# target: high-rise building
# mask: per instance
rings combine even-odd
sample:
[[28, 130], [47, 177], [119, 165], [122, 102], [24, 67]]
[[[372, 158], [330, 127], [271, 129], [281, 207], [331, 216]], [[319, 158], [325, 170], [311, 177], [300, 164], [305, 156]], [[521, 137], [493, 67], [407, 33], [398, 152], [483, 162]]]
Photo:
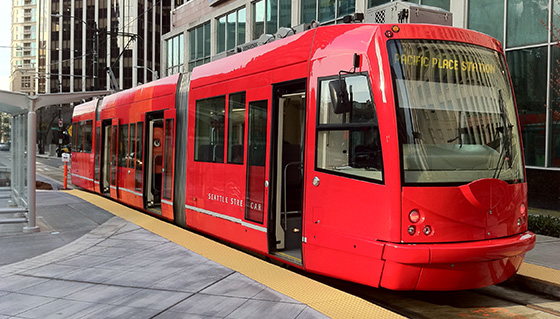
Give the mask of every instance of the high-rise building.
[[12, 7], [12, 27], [11, 31], [12, 39], [11, 70], [11, 75], [10, 79], [11, 85], [11, 90], [30, 94], [38, 92], [37, 80], [38, 75], [37, 24], [37, 0], [14, 0]]
[[46, 52], [47, 92], [66, 92], [129, 88], [156, 78], [160, 65], [160, 46], [161, 36], [170, 30], [170, 20], [171, 0], [53, 0], [49, 1], [41, 0], [46, 2], [43, 12], [48, 12], [48, 16], [43, 17], [44, 21], [50, 21], [47, 33], [48, 38]]
[[[441, 8], [453, 13], [453, 26], [473, 29], [490, 35], [501, 41], [505, 50], [518, 107], [525, 157], [530, 205], [545, 208], [558, 208], [560, 204], [560, 95], [560, 33], [559, 4], [557, 0], [415, 0], [409, 2]], [[258, 38], [263, 33], [274, 34], [279, 27], [292, 27], [315, 20], [322, 24], [339, 23], [344, 15], [359, 12], [365, 13], [370, 8], [387, 3], [389, 0], [335, 0], [331, 1], [307, 0], [191, 0], [173, 8], [171, 31], [164, 36], [162, 71], [166, 75], [189, 71], [196, 66], [210, 61], [239, 45]]]

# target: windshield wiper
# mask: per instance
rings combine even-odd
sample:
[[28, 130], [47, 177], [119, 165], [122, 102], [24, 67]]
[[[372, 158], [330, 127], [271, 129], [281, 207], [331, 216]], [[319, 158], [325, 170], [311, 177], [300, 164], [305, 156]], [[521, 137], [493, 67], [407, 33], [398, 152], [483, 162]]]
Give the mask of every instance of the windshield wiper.
[[497, 129], [502, 133], [503, 144], [501, 149], [497, 165], [494, 173], [493, 178], [498, 178], [506, 161], [508, 161], [509, 168], [512, 168], [511, 150], [512, 130], [513, 126], [509, 120], [508, 116], [507, 111], [504, 105], [504, 102], [501, 90], [498, 90], [499, 95], [499, 99], [500, 115], [502, 119], [503, 125], [502, 127]]

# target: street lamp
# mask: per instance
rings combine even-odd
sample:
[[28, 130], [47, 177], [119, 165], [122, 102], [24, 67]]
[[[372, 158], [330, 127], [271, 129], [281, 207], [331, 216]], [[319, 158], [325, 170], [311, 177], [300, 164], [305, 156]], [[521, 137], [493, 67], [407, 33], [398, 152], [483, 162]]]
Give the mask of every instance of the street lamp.
[[86, 27], [93, 31], [93, 43], [92, 47], [93, 71], [94, 86], [94, 90], [99, 90], [98, 67], [99, 60], [98, 57], [98, 44], [99, 30], [97, 27], [97, 23], [93, 20], [93, 27], [88, 24], [87, 22], [80, 18], [70, 15], [63, 15], [59, 13], [54, 13], [50, 15], [55, 18], [69, 17], [70, 18], [81, 21]]
[[144, 66], [134, 66], [134, 68], [139, 69], [145, 69], [151, 72], [155, 80], [159, 79], [158, 72], [159, 71], [155, 71], [148, 67]]

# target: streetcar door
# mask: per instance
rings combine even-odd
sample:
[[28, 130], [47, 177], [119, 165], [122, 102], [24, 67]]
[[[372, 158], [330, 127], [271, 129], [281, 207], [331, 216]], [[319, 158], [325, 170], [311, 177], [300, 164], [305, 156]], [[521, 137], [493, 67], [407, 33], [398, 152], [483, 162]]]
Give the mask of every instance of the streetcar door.
[[99, 185], [100, 189], [100, 193], [107, 196], [110, 196], [110, 190], [111, 164], [111, 152], [112, 130], [112, 120], [104, 120], [101, 125], [101, 133], [99, 150], [100, 164], [100, 181]]
[[279, 257], [295, 263], [302, 264], [302, 246], [303, 188], [303, 167], [305, 123], [306, 81], [297, 81], [274, 86], [273, 117], [276, 123], [274, 133], [271, 138], [273, 151], [272, 158], [273, 189], [274, 197], [272, 204], [271, 216], [273, 220], [275, 240], [275, 245], [272, 252]]
[[117, 199], [118, 197], [118, 163], [117, 159], [118, 153], [118, 135], [119, 123], [118, 119], [112, 119], [111, 132], [111, 139], [110, 162], [110, 197]]
[[175, 147], [174, 142], [175, 134], [175, 118], [176, 110], [166, 110], [164, 113], [163, 126], [163, 155], [162, 178], [161, 193], [162, 198], [161, 200], [164, 205], [162, 205], [162, 214], [167, 217], [172, 218], [173, 216], [173, 192], [174, 170], [174, 153]]
[[94, 191], [98, 191], [102, 194], [102, 190], [101, 188], [97, 189], [96, 187], [100, 187], [100, 170], [101, 172], [100, 163], [102, 151], [101, 150], [101, 145], [103, 144], [101, 141], [101, 127], [102, 127], [100, 122], [96, 122], [95, 133], [95, 146], [93, 150], [95, 158], [94, 169]]
[[162, 179], [164, 155], [163, 151], [164, 137], [164, 124], [163, 115], [161, 112], [148, 114], [146, 118], [147, 125], [146, 140], [146, 161], [144, 169], [145, 179], [144, 190], [145, 198], [144, 207], [157, 214], [161, 215], [161, 201]]

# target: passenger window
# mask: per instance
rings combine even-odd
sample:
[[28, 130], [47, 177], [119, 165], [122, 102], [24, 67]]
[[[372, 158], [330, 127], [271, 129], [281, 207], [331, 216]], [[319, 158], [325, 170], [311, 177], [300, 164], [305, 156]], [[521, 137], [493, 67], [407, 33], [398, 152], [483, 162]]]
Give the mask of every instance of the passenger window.
[[126, 167], [127, 163], [127, 157], [126, 155], [128, 143], [128, 124], [124, 125], [120, 125], [118, 139], [119, 137], [118, 152], [118, 166], [122, 167]]
[[[326, 79], [320, 81], [320, 92], [318, 116], [316, 164], [318, 169], [341, 175], [348, 175], [362, 179], [383, 180], [382, 150], [380, 141], [378, 121], [370, 85], [367, 76], [361, 74], [343, 77], [341, 81], [337, 78]], [[333, 100], [337, 99], [333, 93], [333, 88], [341, 87], [340, 93], [347, 95], [340, 100], [348, 100], [346, 104], [338, 104]]]
[[143, 145], [143, 122], [137, 122], [136, 139], [136, 163], [135, 170], [136, 168], [135, 185], [135, 190], [142, 190], [142, 167]]
[[228, 140], [227, 159], [227, 163], [234, 164], [243, 164], [244, 160], [244, 142], [245, 120], [245, 92], [233, 94], [229, 95], [228, 112]]
[[77, 128], [77, 134], [76, 151], [79, 152], [83, 152], [83, 132], [84, 122], [79, 122]]
[[130, 168], [134, 168], [135, 166], [134, 162], [135, 156], [135, 152], [134, 148], [136, 143], [136, 124], [131, 122], [130, 127], [130, 140], [128, 146], [128, 156], [127, 160], [129, 169]]
[[85, 121], [84, 130], [84, 152], [91, 153], [92, 149], [92, 137], [93, 129], [92, 120], [87, 120], [89, 121]]
[[75, 121], [72, 125], [72, 142], [71, 140], [72, 148], [73, 152], [77, 152], [77, 143], [78, 127], [78, 123], [76, 122]]
[[195, 161], [224, 163], [224, 157], [225, 123], [225, 96], [221, 96], [202, 100], [196, 102], [195, 145]]

